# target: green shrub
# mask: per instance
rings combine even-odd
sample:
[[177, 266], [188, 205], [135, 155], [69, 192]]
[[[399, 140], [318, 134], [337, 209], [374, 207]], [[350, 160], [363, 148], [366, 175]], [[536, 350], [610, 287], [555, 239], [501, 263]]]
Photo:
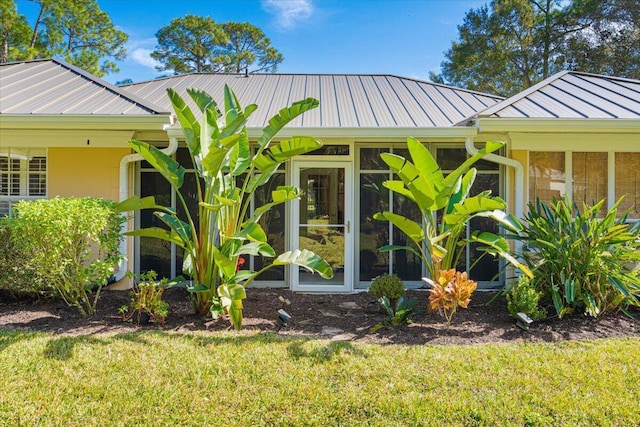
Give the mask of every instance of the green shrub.
[[369, 293], [378, 299], [384, 297], [393, 300], [405, 295], [405, 289], [403, 281], [396, 275], [384, 274], [375, 278], [374, 278], [369, 289]]
[[136, 323], [141, 324], [142, 313], [148, 314], [150, 321], [160, 326], [164, 325], [164, 321], [168, 314], [169, 304], [163, 300], [163, 294], [166, 288], [170, 286], [168, 279], [164, 278], [157, 282], [157, 273], [152, 270], [140, 276], [140, 281], [135, 283], [134, 276], [131, 272], [127, 272], [127, 276], [133, 281], [133, 288], [130, 294], [130, 304], [120, 307], [119, 311], [123, 316], [123, 321], [132, 320]]
[[540, 300], [543, 295], [543, 293], [535, 289], [531, 279], [526, 276], [520, 276], [517, 282], [506, 292], [507, 306], [508, 310], [512, 317], [516, 317], [517, 313], [521, 312], [524, 313], [533, 320], [539, 320], [545, 318], [547, 315], [546, 309], [540, 307]]
[[[124, 220], [114, 209], [114, 202], [92, 198], [56, 198], [48, 200], [21, 201], [15, 205], [15, 217], [9, 224], [11, 231], [11, 243], [28, 262], [36, 268], [35, 273], [39, 280], [49, 283], [55, 290], [55, 295], [61, 297], [68, 305], [76, 307], [82, 315], [94, 314], [101, 286], [105, 285], [120, 259], [119, 248], [121, 225]], [[91, 289], [97, 285], [97, 291], [91, 296]]]
[[10, 225], [12, 219], [8, 218], [4, 218], [0, 220], [0, 289], [6, 290], [15, 297], [19, 297], [36, 298], [50, 295], [53, 290], [46, 281], [37, 275], [37, 265], [20, 250], [20, 248], [12, 243], [11, 235], [12, 233]]
[[520, 236], [524, 243], [521, 257], [535, 272], [533, 283], [552, 303], [559, 317], [576, 310], [595, 317], [604, 313], [622, 308], [627, 304], [640, 305], [640, 273], [633, 267], [640, 258], [640, 224], [626, 224], [626, 214], [617, 219], [617, 209], [621, 199], [601, 218], [597, 217], [605, 201], [590, 206], [583, 204], [581, 212], [575, 204], [565, 200], [555, 200], [548, 205], [536, 200], [535, 204], [529, 203], [529, 212], [525, 218], [526, 225]]

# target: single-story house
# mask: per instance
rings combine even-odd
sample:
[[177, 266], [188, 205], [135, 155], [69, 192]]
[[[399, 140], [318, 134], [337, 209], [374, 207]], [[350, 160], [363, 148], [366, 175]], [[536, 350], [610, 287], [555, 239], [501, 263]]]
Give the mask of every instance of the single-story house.
[[[503, 150], [478, 162], [477, 191], [488, 189], [507, 200], [511, 212], [521, 217], [529, 201], [538, 197], [544, 200], [567, 194], [575, 200], [591, 202], [605, 198], [610, 207], [619, 196], [626, 195], [623, 206], [631, 209], [630, 219], [640, 219], [640, 81], [574, 72], [562, 72], [508, 99], [419, 80], [388, 75], [266, 74], [188, 74], [116, 87], [62, 61], [53, 59], [0, 64], [0, 215], [9, 214], [15, 200], [61, 196], [91, 196], [122, 200], [133, 194], [157, 196], [163, 204], [176, 203], [168, 183], [128, 148], [129, 139], [151, 142], [189, 167], [180, 127], [175, 123], [166, 90], [172, 87], [187, 100], [186, 88], [199, 88], [221, 101], [224, 84], [231, 86], [243, 105], [254, 103], [259, 107], [248, 122], [250, 136], [256, 136], [278, 110], [308, 96], [320, 99], [320, 107], [296, 119], [278, 136], [311, 135], [324, 141], [323, 149], [294, 159], [273, 177], [272, 186], [288, 183], [301, 187], [306, 195], [299, 201], [272, 212], [263, 225], [276, 252], [299, 246], [325, 253], [336, 274], [330, 282], [295, 268], [272, 269], [254, 285], [288, 287], [295, 291], [347, 292], [367, 288], [373, 278], [383, 273], [396, 273], [410, 286], [420, 286], [425, 270], [419, 259], [406, 252], [379, 253], [376, 249], [385, 244], [404, 244], [405, 237], [388, 223], [373, 220], [373, 214], [384, 209], [412, 216], [413, 205], [381, 187], [381, 183], [393, 176], [378, 156], [383, 152], [406, 154], [406, 137], [416, 137], [430, 149], [444, 170], [454, 168], [487, 139], [505, 141]], [[176, 247], [152, 238], [129, 239], [123, 247], [128, 259], [119, 272], [154, 270], [170, 278], [181, 273], [181, 253]], [[471, 276], [485, 287], [503, 286], [504, 276], [495, 277], [501, 267], [496, 260], [484, 259], [471, 270]], [[154, 215], [144, 211], [136, 215], [130, 227], [156, 226]], [[479, 253], [468, 247], [465, 264], [471, 266]], [[478, 220], [470, 226], [477, 229], [491, 229], [495, 225]], [[195, 186], [195, 174], [191, 171], [185, 185]], [[250, 259], [253, 269], [261, 266], [261, 258]]]

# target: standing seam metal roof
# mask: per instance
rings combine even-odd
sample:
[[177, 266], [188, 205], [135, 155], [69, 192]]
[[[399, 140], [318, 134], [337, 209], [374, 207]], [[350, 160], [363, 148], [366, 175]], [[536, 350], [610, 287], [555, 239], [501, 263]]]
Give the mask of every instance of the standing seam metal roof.
[[291, 123], [290, 127], [361, 128], [449, 127], [463, 119], [499, 102], [502, 98], [495, 96], [412, 79], [388, 75], [321, 74], [214, 74], [187, 74], [123, 86], [124, 90], [167, 109], [172, 108], [165, 90], [172, 88], [178, 92], [196, 112], [196, 107], [186, 92], [186, 88], [196, 88], [207, 92], [216, 100], [222, 102], [224, 84], [229, 85], [236, 94], [242, 105], [257, 104], [259, 108], [249, 119], [248, 127], [264, 127], [278, 111], [296, 101], [310, 97], [320, 100], [320, 107], [306, 113]]
[[569, 71], [565, 71], [552, 76], [524, 91], [478, 113], [477, 117], [525, 118], [608, 119], [640, 119], [640, 80], [629, 79]]
[[55, 59], [47, 59], [0, 64], [0, 114], [65, 115], [146, 115], [167, 114], [171, 110], [154, 105], [61, 60]]

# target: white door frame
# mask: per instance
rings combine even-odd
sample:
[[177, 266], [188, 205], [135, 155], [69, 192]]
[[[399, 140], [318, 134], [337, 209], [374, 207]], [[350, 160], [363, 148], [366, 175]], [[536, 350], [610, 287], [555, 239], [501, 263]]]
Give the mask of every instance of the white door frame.
[[[312, 160], [296, 160], [292, 162], [292, 185], [300, 189], [300, 172], [302, 168], [321, 168], [330, 169], [338, 167], [345, 169], [344, 178], [344, 224], [338, 225], [344, 228], [344, 256], [343, 277], [342, 283], [326, 280], [315, 273], [313, 277], [318, 279], [310, 283], [300, 283], [299, 276], [299, 267], [294, 265], [290, 266], [289, 276], [291, 283], [291, 290], [296, 291], [319, 292], [349, 292], [353, 291], [354, 275], [354, 217], [353, 164], [351, 160], [337, 160], [325, 161], [318, 159]], [[291, 237], [290, 248], [298, 248], [300, 235], [300, 198], [290, 204], [291, 212], [290, 232]]]

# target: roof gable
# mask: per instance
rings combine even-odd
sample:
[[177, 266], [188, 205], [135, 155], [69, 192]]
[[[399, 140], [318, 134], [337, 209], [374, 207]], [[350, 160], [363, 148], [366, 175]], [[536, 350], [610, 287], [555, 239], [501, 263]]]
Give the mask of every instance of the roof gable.
[[186, 91], [187, 87], [203, 90], [218, 100], [222, 100], [224, 84], [229, 85], [237, 95], [242, 105], [255, 104], [260, 107], [249, 119], [248, 127], [264, 127], [278, 111], [296, 101], [309, 97], [319, 99], [320, 107], [297, 118], [291, 123], [290, 127], [333, 128], [410, 128], [449, 127], [463, 119], [499, 102], [502, 98], [490, 95], [418, 80], [387, 75], [319, 74], [187, 74], [123, 86], [127, 91], [166, 109], [171, 108], [166, 91], [169, 87], [175, 89], [195, 109]]
[[640, 119], [640, 80], [628, 79], [570, 71], [565, 71], [556, 74], [535, 85], [530, 88], [478, 113], [476, 117], [508, 118], [577, 119]]
[[0, 64], [0, 114], [31, 115], [67, 115], [71, 116], [94, 115], [147, 115], [166, 114], [170, 111], [137, 97], [78, 68], [58, 59], [48, 59]]

